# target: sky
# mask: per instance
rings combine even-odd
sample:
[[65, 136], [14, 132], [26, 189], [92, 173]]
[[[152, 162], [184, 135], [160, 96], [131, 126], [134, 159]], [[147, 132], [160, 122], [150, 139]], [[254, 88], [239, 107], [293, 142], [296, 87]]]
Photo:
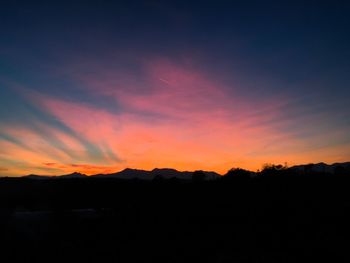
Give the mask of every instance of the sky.
[[266, 163], [286, 163], [290, 165], [315, 162], [335, 163], [350, 160], [350, 7], [349, 1], [77, 1], [3, 1], [0, 10], [0, 176], [17, 176], [29, 174], [59, 175], [77, 171], [88, 174], [109, 173], [127, 168], [148, 169], [168, 167], [180, 170], [210, 170], [223, 173], [234, 166], [257, 171]]

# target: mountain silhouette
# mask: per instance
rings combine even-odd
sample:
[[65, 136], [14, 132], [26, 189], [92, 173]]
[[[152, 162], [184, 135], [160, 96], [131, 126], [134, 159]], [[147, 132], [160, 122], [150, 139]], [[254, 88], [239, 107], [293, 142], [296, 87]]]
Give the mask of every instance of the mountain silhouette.
[[[76, 172], [69, 174], [53, 176], [47, 175], [40, 175], [32, 174], [22, 177], [37, 180], [49, 179], [82, 178], [88, 177], [105, 178], [130, 179], [151, 180], [157, 178], [168, 179], [175, 178], [184, 180], [188, 180], [192, 179], [192, 176], [195, 171], [179, 171], [175, 169], [169, 168], [156, 168], [152, 170], [147, 170], [127, 168], [118, 172], [106, 174], [97, 174], [88, 176], [82, 173]], [[313, 163], [307, 164], [297, 165], [289, 167], [288, 170], [293, 171], [300, 173], [315, 173], [338, 174], [344, 171], [350, 171], [350, 162], [328, 164], [321, 162], [314, 164]], [[220, 177], [221, 175], [215, 172], [211, 171], [199, 171], [205, 173], [205, 180], [213, 180]], [[249, 173], [254, 174], [254, 171]]]
[[[157, 177], [165, 179], [169, 179], [174, 178], [185, 180], [191, 180], [194, 171], [179, 171], [175, 169], [167, 168], [156, 168], [150, 171], [146, 170], [127, 168], [123, 170], [115, 173], [105, 174], [95, 174], [88, 177], [105, 178], [130, 179], [152, 180]], [[51, 179], [80, 178], [84, 178], [89, 176], [78, 172], [75, 172], [70, 174], [53, 176], [43, 175], [37, 175], [33, 174], [25, 176], [25, 178], [38, 180], [43, 179]], [[211, 180], [220, 177], [220, 174], [210, 171], [202, 171], [205, 175], [207, 180]]]
[[37, 180], [44, 179], [53, 179], [76, 178], [83, 178], [88, 176], [86, 175], [78, 172], [74, 172], [70, 174], [59, 175], [55, 176], [45, 175], [40, 175], [32, 174], [25, 176], [22, 177], [24, 178], [33, 179]]
[[[104, 174], [92, 175], [98, 177], [110, 178], [127, 179], [136, 179], [151, 180], [155, 178], [155, 177], [159, 177], [165, 179], [175, 178], [180, 179], [191, 179], [194, 172], [192, 171], [178, 171], [174, 169], [168, 168], [156, 168], [150, 171], [144, 170], [126, 168], [122, 171], [110, 174]], [[208, 171], [203, 171], [206, 175], [208, 179], [214, 179], [220, 176], [219, 174], [214, 172]]]
[[314, 164], [313, 163], [301, 165], [297, 165], [290, 168], [290, 169], [298, 171], [307, 172], [330, 173], [331, 174], [337, 173], [336, 172], [337, 170], [342, 169], [350, 170], [350, 162], [338, 163], [331, 164], [327, 164], [322, 162]]

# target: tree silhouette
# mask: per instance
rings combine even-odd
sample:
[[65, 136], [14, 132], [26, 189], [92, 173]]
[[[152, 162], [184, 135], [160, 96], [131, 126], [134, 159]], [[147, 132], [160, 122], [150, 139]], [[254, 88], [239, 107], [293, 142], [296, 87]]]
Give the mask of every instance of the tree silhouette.
[[288, 169], [288, 168], [287, 164], [282, 165], [280, 164], [274, 165], [276, 164], [264, 164], [263, 167], [262, 171], [260, 173], [263, 175], [279, 175], [286, 174], [286, 172]]
[[251, 176], [251, 172], [244, 169], [238, 168], [231, 168], [225, 175], [225, 177], [230, 178], [249, 178]]

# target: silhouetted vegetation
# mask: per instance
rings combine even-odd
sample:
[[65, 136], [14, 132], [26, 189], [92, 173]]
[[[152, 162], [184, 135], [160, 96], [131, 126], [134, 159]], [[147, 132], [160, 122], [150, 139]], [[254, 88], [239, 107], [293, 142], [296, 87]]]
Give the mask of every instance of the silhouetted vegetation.
[[261, 171], [256, 173], [237, 168], [229, 170], [225, 175], [214, 180], [208, 180], [205, 173], [198, 171], [194, 172], [191, 180], [175, 178], [166, 179], [162, 176], [155, 176], [153, 181], [136, 179], [131, 180], [99, 177], [52, 179], [41, 180], [26, 178], [0, 178], [0, 216], [2, 245], [2, 257], [10, 256], [11, 260], [6, 262], [62, 262], [74, 260], [80, 262], [297, 262], [304, 260], [315, 262], [320, 259], [335, 262], [344, 262], [350, 259], [348, 253], [349, 236], [346, 230], [350, 220], [350, 174], [348, 168], [335, 169], [334, 174], [316, 171], [310, 168], [295, 170], [283, 165], [265, 165]]
[[286, 164], [285, 165], [277, 164], [279, 165], [271, 164], [264, 164], [263, 167], [262, 171], [260, 173], [263, 175], [267, 175], [271, 176], [280, 175], [280, 176], [284, 175], [288, 175], [288, 168]]
[[232, 168], [223, 176], [222, 180], [226, 181], [243, 180], [247, 180], [251, 178], [254, 174], [255, 173], [250, 172], [250, 171], [239, 168]]

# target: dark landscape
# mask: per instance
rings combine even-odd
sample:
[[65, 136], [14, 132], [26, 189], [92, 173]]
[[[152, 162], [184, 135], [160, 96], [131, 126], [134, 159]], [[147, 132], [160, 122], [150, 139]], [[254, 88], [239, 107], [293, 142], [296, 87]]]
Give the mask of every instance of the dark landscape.
[[[348, 254], [349, 234], [347, 228], [350, 218], [350, 163], [331, 165], [319, 164], [288, 168], [281, 165], [268, 165], [260, 172], [254, 173], [241, 169], [233, 169], [223, 176], [214, 177], [207, 173], [196, 171], [189, 177], [176, 178], [181, 173], [166, 169], [153, 170], [159, 173], [172, 171], [173, 176], [167, 177], [166, 173], [146, 180], [142, 178], [126, 179], [115, 176], [84, 176], [78, 173], [52, 178], [30, 176], [18, 178], [0, 178], [2, 256], [8, 256], [11, 262], [62, 262], [74, 260], [81, 262], [298, 262], [302, 260], [313, 261], [323, 259], [339, 262], [345, 262], [350, 259]], [[141, 174], [140, 170], [127, 169], [128, 174]]]

